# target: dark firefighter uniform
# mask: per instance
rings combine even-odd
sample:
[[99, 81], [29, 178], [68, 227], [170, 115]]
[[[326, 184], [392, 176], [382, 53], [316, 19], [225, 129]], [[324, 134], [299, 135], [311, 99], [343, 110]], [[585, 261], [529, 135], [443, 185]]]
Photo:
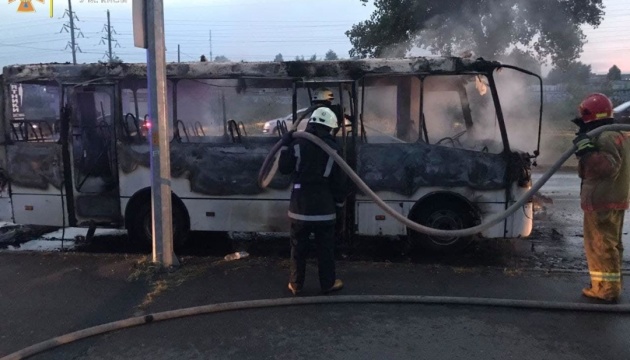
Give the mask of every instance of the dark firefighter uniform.
[[575, 142], [578, 147], [579, 168], [578, 173], [582, 180], [581, 191], [581, 207], [584, 212], [584, 246], [592, 285], [582, 291], [585, 296], [615, 303], [621, 294], [622, 277], [621, 272], [623, 254], [622, 231], [625, 210], [629, 208], [630, 194], [630, 134], [616, 131], [607, 131], [592, 139], [586, 138], [584, 133], [603, 125], [612, 124], [612, 104], [608, 98], [601, 94], [592, 94], [580, 104], [581, 129]]
[[[290, 142], [286, 141], [280, 155], [279, 164], [279, 171], [284, 174], [293, 174], [293, 183], [288, 216], [291, 221], [290, 239], [291, 245], [291, 258], [289, 288], [295, 295], [302, 289], [305, 277], [306, 260], [310, 246], [310, 235], [314, 233], [314, 239], [316, 243], [320, 285], [323, 292], [338, 290], [344, 285], [340, 280], [336, 279], [334, 253], [335, 241], [335, 225], [337, 209], [343, 207], [345, 199], [345, 176], [331, 157], [316, 145], [305, 139], [297, 138]], [[340, 148], [329, 131], [336, 127], [337, 119], [333, 112], [324, 106], [314, 111], [305, 131], [317, 136], [338, 152]]]

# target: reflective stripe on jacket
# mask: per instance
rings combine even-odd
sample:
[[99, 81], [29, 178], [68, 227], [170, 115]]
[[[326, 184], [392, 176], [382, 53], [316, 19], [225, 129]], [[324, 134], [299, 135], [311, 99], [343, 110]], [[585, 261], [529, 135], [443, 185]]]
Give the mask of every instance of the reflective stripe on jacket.
[[579, 159], [579, 175], [582, 180], [581, 191], [581, 206], [584, 211], [623, 210], [628, 209], [630, 201], [630, 133], [611, 131], [607, 131], [592, 140], [598, 150], [586, 154]]

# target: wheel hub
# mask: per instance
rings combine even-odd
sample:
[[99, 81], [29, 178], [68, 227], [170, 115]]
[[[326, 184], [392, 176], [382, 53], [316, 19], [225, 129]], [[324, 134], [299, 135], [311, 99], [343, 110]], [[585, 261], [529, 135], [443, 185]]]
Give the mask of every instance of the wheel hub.
[[[428, 226], [434, 228], [442, 230], [457, 230], [463, 228], [463, 223], [461, 217], [456, 213], [450, 210], [440, 210], [442, 211], [437, 211], [431, 214], [428, 219]], [[460, 237], [438, 237], [430, 236], [431, 241], [439, 245], [447, 246], [452, 244], [456, 242]]]

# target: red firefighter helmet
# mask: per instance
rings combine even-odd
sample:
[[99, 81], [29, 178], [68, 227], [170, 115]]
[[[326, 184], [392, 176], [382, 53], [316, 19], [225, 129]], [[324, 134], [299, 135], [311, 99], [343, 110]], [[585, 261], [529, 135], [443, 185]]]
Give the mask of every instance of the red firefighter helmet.
[[586, 97], [579, 106], [579, 113], [584, 123], [586, 123], [608, 119], [613, 118], [613, 105], [610, 99], [604, 95], [597, 92]]

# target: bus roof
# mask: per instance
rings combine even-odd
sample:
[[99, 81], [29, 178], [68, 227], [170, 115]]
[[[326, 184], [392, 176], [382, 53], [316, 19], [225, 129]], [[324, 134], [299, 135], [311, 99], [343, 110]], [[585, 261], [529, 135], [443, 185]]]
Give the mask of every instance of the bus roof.
[[[469, 59], [454, 57], [417, 57], [402, 59], [371, 59], [324, 61], [249, 62], [205, 62], [167, 63], [167, 77], [174, 79], [223, 79], [238, 78], [299, 79], [356, 80], [366, 76], [382, 74], [394, 75], [488, 73], [502, 66], [499, 62], [476, 59]], [[101, 78], [105, 80], [146, 78], [146, 63], [94, 63], [73, 65], [71, 64], [51, 63], [46, 64], [12, 65], [3, 68], [4, 82], [11, 83], [42, 81], [79, 82]]]

